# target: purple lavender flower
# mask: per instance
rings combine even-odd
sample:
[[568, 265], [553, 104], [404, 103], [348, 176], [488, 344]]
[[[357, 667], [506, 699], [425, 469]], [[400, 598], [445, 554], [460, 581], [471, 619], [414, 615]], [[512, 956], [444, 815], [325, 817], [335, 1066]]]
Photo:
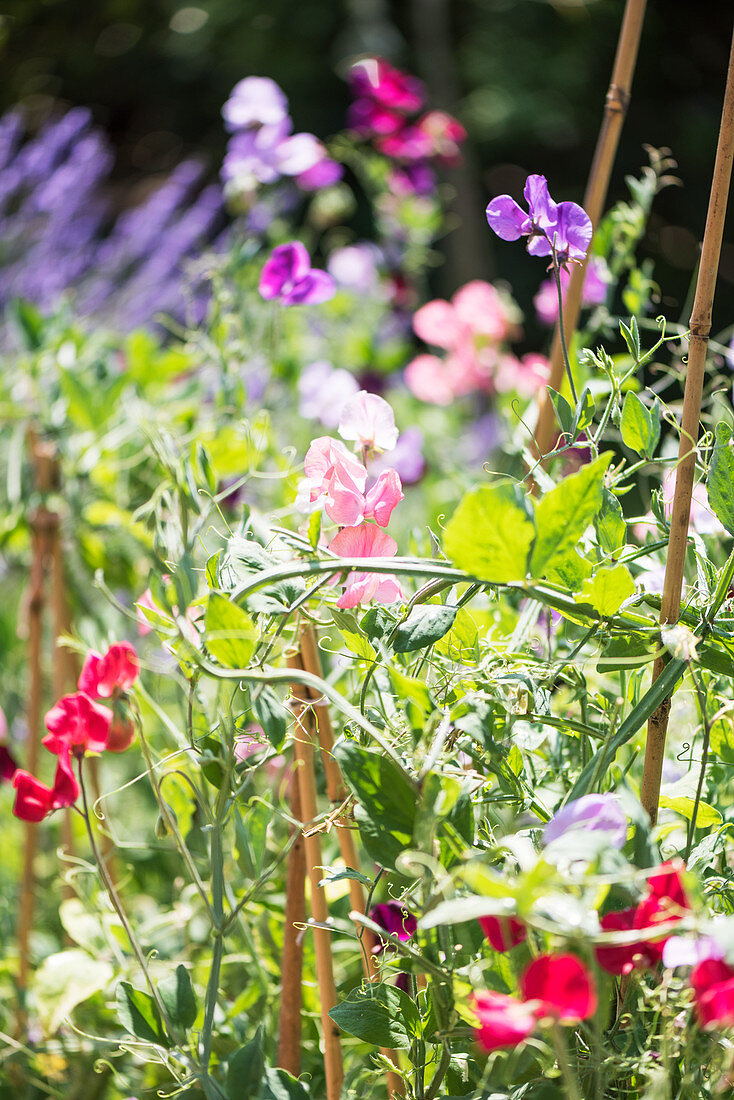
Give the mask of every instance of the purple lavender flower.
[[554, 248], [560, 264], [584, 259], [592, 238], [592, 226], [589, 217], [581, 207], [572, 202], [555, 203], [549, 195], [546, 177], [539, 175], [529, 175], [523, 192], [529, 209], [526, 213], [509, 195], [498, 196], [487, 205], [486, 214], [489, 225], [500, 238], [507, 241], [516, 241], [522, 236], [528, 236], [527, 250], [532, 256], [550, 256]]
[[278, 299], [283, 305], [306, 304], [318, 304], [329, 300], [336, 291], [334, 280], [326, 271], [311, 269], [309, 256], [305, 246], [300, 242], [296, 241], [277, 246], [273, 251], [263, 267], [259, 284], [259, 290], [263, 298], [270, 300]]
[[282, 123], [288, 116], [288, 100], [281, 88], [270, 78], [252, 76], [239, 81], [235, 86], [229, 98], [222, 108], [222, 113], [228, 128], [233, 131], [257, 125], [270, 125]]
[[617, 798], [611, 794], [590, 794], [568, 803], [552, 817], [543, 830], [543, 841], [546, 845], [572, 831], [602, 831], [607, 834], [610, 845], [619, 849], [625, 845], [627, 834], [627, 819]]

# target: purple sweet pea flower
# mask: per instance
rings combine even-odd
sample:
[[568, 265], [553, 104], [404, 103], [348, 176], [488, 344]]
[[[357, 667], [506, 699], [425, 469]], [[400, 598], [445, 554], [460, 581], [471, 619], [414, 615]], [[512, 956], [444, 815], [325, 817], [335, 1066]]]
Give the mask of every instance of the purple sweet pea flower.
[[279, 124], [288, 117], [288, 101], [286, 95], [271, 78], [253, 76], [244, 79], [236, 84], [228, 100], [222, 108], [222, 113], [228, 128], [233, 131], [252, 126]]
[[610, 794], [590, 794], [568, 803], [552, 817], [543, 830], [543, 841], [546, 845], [571, 831], [602, 831], [608, 834], [609, 843], [620, 850], [625, 845], [627, 834], [627, 819], [617, 798]]
[[333, 430], [338, 426], [344, 405], [359, 392], [359, 384], [352, 374], [344, 369], [335, 369], [330, 362], [321, 360], [307, 366], [298, 380], [299, 401], [299, 414], [305, 418], [318, 420], [326, 427]]
[[549, 194], [546, 179], [543, 175], [530, 175], [526, 181], [524, 194], [528, 207], [527, 213], [508, 195], [498, 196], [487, 205], [486, 214], [489, 225], [500, 238], [507, 241], [516, 241], [522, 236], [528, 236], [527, 250], [532, 256], [551, 256], [554, 246], [559, 262], [563, 264], [585, 258], [592, 236], [591, 221], [583, 209], [575, 203], [567, 202], [556, 204]]
[[389, 456], [380, 456], [369, 464], [369, 473], [371, 477], [376, 477], [384, 470], [390, 468], [397, 470], [403, 486], [417, 483], [425, 473], [426, 462], [423, 453], [424, 436], [420, 428], [412, 425], [400, 434], [394, 449], [390, 452]]
[[260, 295], [267, 300], [277, 299], [284, 305], [323, 303], [333, 297], [336, 290], [334, 280], [327, 272], [311, 269], [308, 252], [301, 242], [296, 241], [277, 246], [273, 251], [263, 267], [259, 284]]
[[[411, 939], [417, 930], [417, 919], [401, 904], [394, 900], [374, 906], [369, 913], [370, 918], [390, 935], [396, 936], [400, 941], [405, 942]], [[386, 944], [382, 943], [375, 947], [375, 954], [385, 949]]]

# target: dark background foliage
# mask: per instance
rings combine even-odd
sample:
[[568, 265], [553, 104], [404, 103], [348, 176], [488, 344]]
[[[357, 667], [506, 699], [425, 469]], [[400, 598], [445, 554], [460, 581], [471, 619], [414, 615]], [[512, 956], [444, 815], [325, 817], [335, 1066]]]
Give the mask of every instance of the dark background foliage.
[[[528, 170], [546, 173], [555, 197], [580, 199], [599, 126], [623, 8], [619, 0], [267, 0], [6, 0], [0, 20], [0, 59], [4, 75], [0, 96], [3, 110], [19, 101], [37, 121], [61, 105], [88, 105], [115, 143], [117, 180], [144, 188], [151, 175], [168, 172], [182, 156], [201, 151], [215, 173], [226, 142], [219, 111], [234, 83], [248, 74], [271, 75], [287, 92], [296, 126], [326, 136], [342, 127], [350, 95], [341, 77], [349, 57], [361, 52], [377, 52], [426, 79], [432, 104], [455, 111], [468, 127], [471, 140], [464, 169], [451, 179], [459, 193], [455, 208], [463, 223], [445, 240], [449, 262], [438, 282], [447, 291], [468, 277], [503, 272], [522, 301], [537, 287], [537, 271], [528, 267], [522, 250], [493, 242], [484, 228], [482, 208], [491, 195], [508, 190], [517, 194]], [[661, 308], [676, 321], [685, 302], [705, 217], [731, 31], [730, 3], [691, 4], [688, 0], [649, 3], [632, 99], [612, 184], [611, 199], [625, 197], [624, 176], [646, 162], [642, 143], [671, 148], [683, 187], [667, 189], [659, 198], [646, 243], [664, 292]], [[727, 325], [734, 310], [734, 246], [730, 232], [724, 248], [717, 322]]]

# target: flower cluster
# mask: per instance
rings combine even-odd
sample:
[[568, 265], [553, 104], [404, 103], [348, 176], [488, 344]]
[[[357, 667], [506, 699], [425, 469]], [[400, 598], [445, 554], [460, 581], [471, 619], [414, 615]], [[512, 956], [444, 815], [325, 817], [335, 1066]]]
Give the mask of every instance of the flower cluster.
[[244, 79], [236, 85], [222, 111], [227, 127], [232, 133], [222, 168], [222, 176], [228, 186], [238, 194], [253, 195], [262, 184], [272, 184], [285, 177], [292, 178], [303, 191], [313, 191], [337, 182], [343, 174], [342, 166], [329, 157], [324, 144], [311, 133], [292, 133], [293, 124], [288, 112], [288, 99], [278, 85], [269, 78], [252, 76]]
[[[371, 456], [393, 450], [399, 438], [391, 407], [377, 394], [360, 391], [343, 406], [338, 427], [342, 439], [352, 442], [359, 457], [348, 450], [343, 443], [328, 436], [317, 437], [311, 444], [305, 458], [305, 476], [299, 487], [296, 505], [307, 512], [321, 507], [327, 516], [342, 529], [329, 542], [329, 550], [341, 557], [391, 557], [397, 553], [397, 543], [385, 530], [395, 507], [404, 496], [400, 476], [393, 467], [387, 467], [368, 485], [369, 476], [366, 464]], [[347, 576], [345, 590], [336, 605], [345, 609], [373, 600], [390, 604], [402, 598], [400, 586], [394, 575], [353, 572]]]
[[433, 191], [435, 182], [432, 165], [436, 163], [453, 164], [458, 160], [461, 146], [466, 137], [466, 131], [458, 121], [446, 112], [434, 110], [415, 118], [425, 105], [424, 87], [417, 79], [396, 69], [383, 59], [374, 57], [361, 60], [352, 67], [349, 77], [351, 88], [356, 98], [350, 109], [348, 123], [358, 134], [373, 141], [377, 149], [395, 164], [390, 186], [404, 194], [427, 194]]
[[[135, 651], [128, 642], [112, 645], [104, 655], [92, 650], [87, 656], [79, 679], [77, 692], [62, 697], [46, 715], [45, 722], [48, 732], [42, 743], [47, 750], [58, 757], [54, 783], [51, 788], [23, 769], [16, 769], [12, 779], [16, 794], [13, 813], [24, 821], [37, 822], [54, 810], [73, 805], [79, 795], [79, 787], [73, 771], [73, 759], [81, 760], [87, 752], [121, 751], [128, 747], [134, 734], [134, 725], [127, 709], [127, 693], [138, 675], [139, 667]], [[93, 700], [92, 696], [109, 699], [114, 703], [112, 709]]]
[[593, 979], [579, 959], [571, 954], [561, 955], [540, 955], [531, 962], [520, 978], [521, 999], [509, 995], [490, 991], [475, 994], [473, 1006], [479, 1022], [476, 1032], [477, 1041], [487, 1052], [517, 1046], [531, 1035], [544, 1020], [557, 1024], [576, 1024], [594, 1014], [597, 1004], [597, 996]]
[[259, 293], [267, 300], [277, 300], [284, 305], [309, 304], [320, 304], [330, 299], [335, 293], [336, 288], [333, 278], [327, 272], [311, 268], [310, 258], [304, 245], [299, 240], [275, 247], [263, 267], [259, 283]]
[[638, 905], [604, 915], [600, 921], [602, 930], [608, 932], [644, 932], [648, 935], [655, 933], [653, 940], [643, 937], [636, 941], [618, 946], [597, 946], [596, 953], [599, 965], [610, 974], [628, 974], [634, 969], [651, 969], [662, 961], [664, 948], [673, 924], [690, 910], [680, 874], [681, 869], [672, 864], [664, 864], [648, 878], [648, 889], [646, 895]]
[[449, 405], [458, 397], [474, 393], [515, 392], [526, 399], [532, 397], [546, 382], [549, 368], [545, 357], [531, 353], [519, 359], [508, 351], [507, 341], [516, 336], [519, 312], [512, 301], [489, 283], [475, 280], [460, 288], [449, 301], [438, 299], [424, 305], [414, 314], [413, 325], [416, 334], [426, 343], [448, 353], [442, 358], [435, 354], [420, 354], [409, 363], [405, 371], [405, 381], [411, 392], [421, 400], [440, 405]]
[[486, 214], [489, 225], [500, 238], [507, 241], [514, 241], [523, 236], [528, 238], [527, 249], [530, 254], [536, 256], [555, 256], [560, 265], [582, 261], [586, 256], [593, 232], [590, 218], [578, 204], [571, 202], [556, 203], [549, 195], [546, 177], [539, 175], [530, 175], [527, 179], [524, 190], [524, 196], [528, 205], [528, 211], [523, 210], [509, 195], [498, 196], [487, 205]]

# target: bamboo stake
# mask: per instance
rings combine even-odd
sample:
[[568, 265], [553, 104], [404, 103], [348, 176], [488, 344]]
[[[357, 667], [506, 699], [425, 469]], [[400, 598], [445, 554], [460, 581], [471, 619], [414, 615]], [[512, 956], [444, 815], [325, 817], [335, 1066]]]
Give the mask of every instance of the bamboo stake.
[[[328, 706], [323, 697], [312, 696], [312, 707], [326, 778], [327, 795], [332, 805], [342, 803], [347, 793], [338, 763], [333, 755], [334, 735]], [[312, 627], [307, 627], [301, 632], [300, 643], [301, 662], [304, 669], [322, 679], [323, 671], [315, 632]], [[375, 981], [379, 976], [375, 953], [376, 941], [371, 931], [362, 927], [358, 929], [363, 947], [363, 967], [368, 981]], [[342, 827], [336, 827], [341, 855], [346, 866], [358, 871], [359, 863], [352, 831]], [[349, 879], [350, 908], [362, 914], [366, 913], [365, 896], [361, 883], [353, 879]], [[388, 1070], [386, 1076], [388, 1099], [404, 1095], [404, 1083], [398, 1074]], [[395, 1065], [399, 1062], [397, 1052], [381, 1047], [381, 1055]]]
[[[630, 98], [631, 86], [638, 52], [647, 0], [627, 0], [615, 57], [610, 85], [607, 93], [603, 118], [591, 167], [583, 203], [595, 231], [602, 215], [620, 135]], [[564, 332], [568, 346], [578, 325], [586, 266], [586, 259], [582, 264], [574, 266], [564, 303]], [[533, 442], [539, 458], [551, 449], [555, 424], [555, 412], [547, 390], [539, 394], [539, 411]], [[557, 391], [563, 386], [564, 366], [559, 323], [555, 332], [551, 355], [551, 365], [548, 385]]]
[[[660, 616], [661, 625], [678, 620], [686, 553], [702, 394], [713, 301], [734, 158], [734, 39], [733, 35], [721, 122], [694, 302], [690, 319], [689, 351], [685, 385], [675, 489], [670, 526], [668, 550]], [[646, 750], [641, 789], [641, 801], [654, 825], [657, 819], [661, 779], [670, 704], [669, 697], [657, 708], [648, 721]], [[658, 657], [653, 667], [653, 681], [661, 674], [665, 664], [664, 657]]]
[[[339, 1029], [329, 1016], [329, 1010], [337, 1004], [337, 997], [331, 947], [331, 935], [326, 928], [313, 928], [323, 1039], [327, 1100], [339, 1100], [343, 1076], [343, 1065]], [[293, 685], [293, 696], [301, 705], [295, 707], [296, 728], [294, 741], [298, 784], [304, 822], [314, 821], [318, 814], [316, 783], [314, 764], [314, 743], [305, 718], [305, 711], [311, 702], [303, 687]], [[329, 915], [324, 889], [320, 885], [323, 862], [319, 834], [314, 832], [304, 836], [305, 851], [311, 890], [311, 910], [314, 921], [320, 925], [326, 925]], [[299, 654], [294, 654], [288, 661], [290, 668], [302, 668]]]
[[[302, 985], [303, 944], [300, 928], [306, 921], [305, 886], [306, 876], [306, 864], [304, 840], [299, 826], [295, 826], [299, 833], [289, 853], [287, 871], [284, 944], [281, 967], [282, 972], [278, 1048], [278, 1065], [297, 1077], [301, 1073]], [[302, 818], [299, 784], [295, 775], [291, 778], [291, 812], [294, 820], [300, 822]]]

